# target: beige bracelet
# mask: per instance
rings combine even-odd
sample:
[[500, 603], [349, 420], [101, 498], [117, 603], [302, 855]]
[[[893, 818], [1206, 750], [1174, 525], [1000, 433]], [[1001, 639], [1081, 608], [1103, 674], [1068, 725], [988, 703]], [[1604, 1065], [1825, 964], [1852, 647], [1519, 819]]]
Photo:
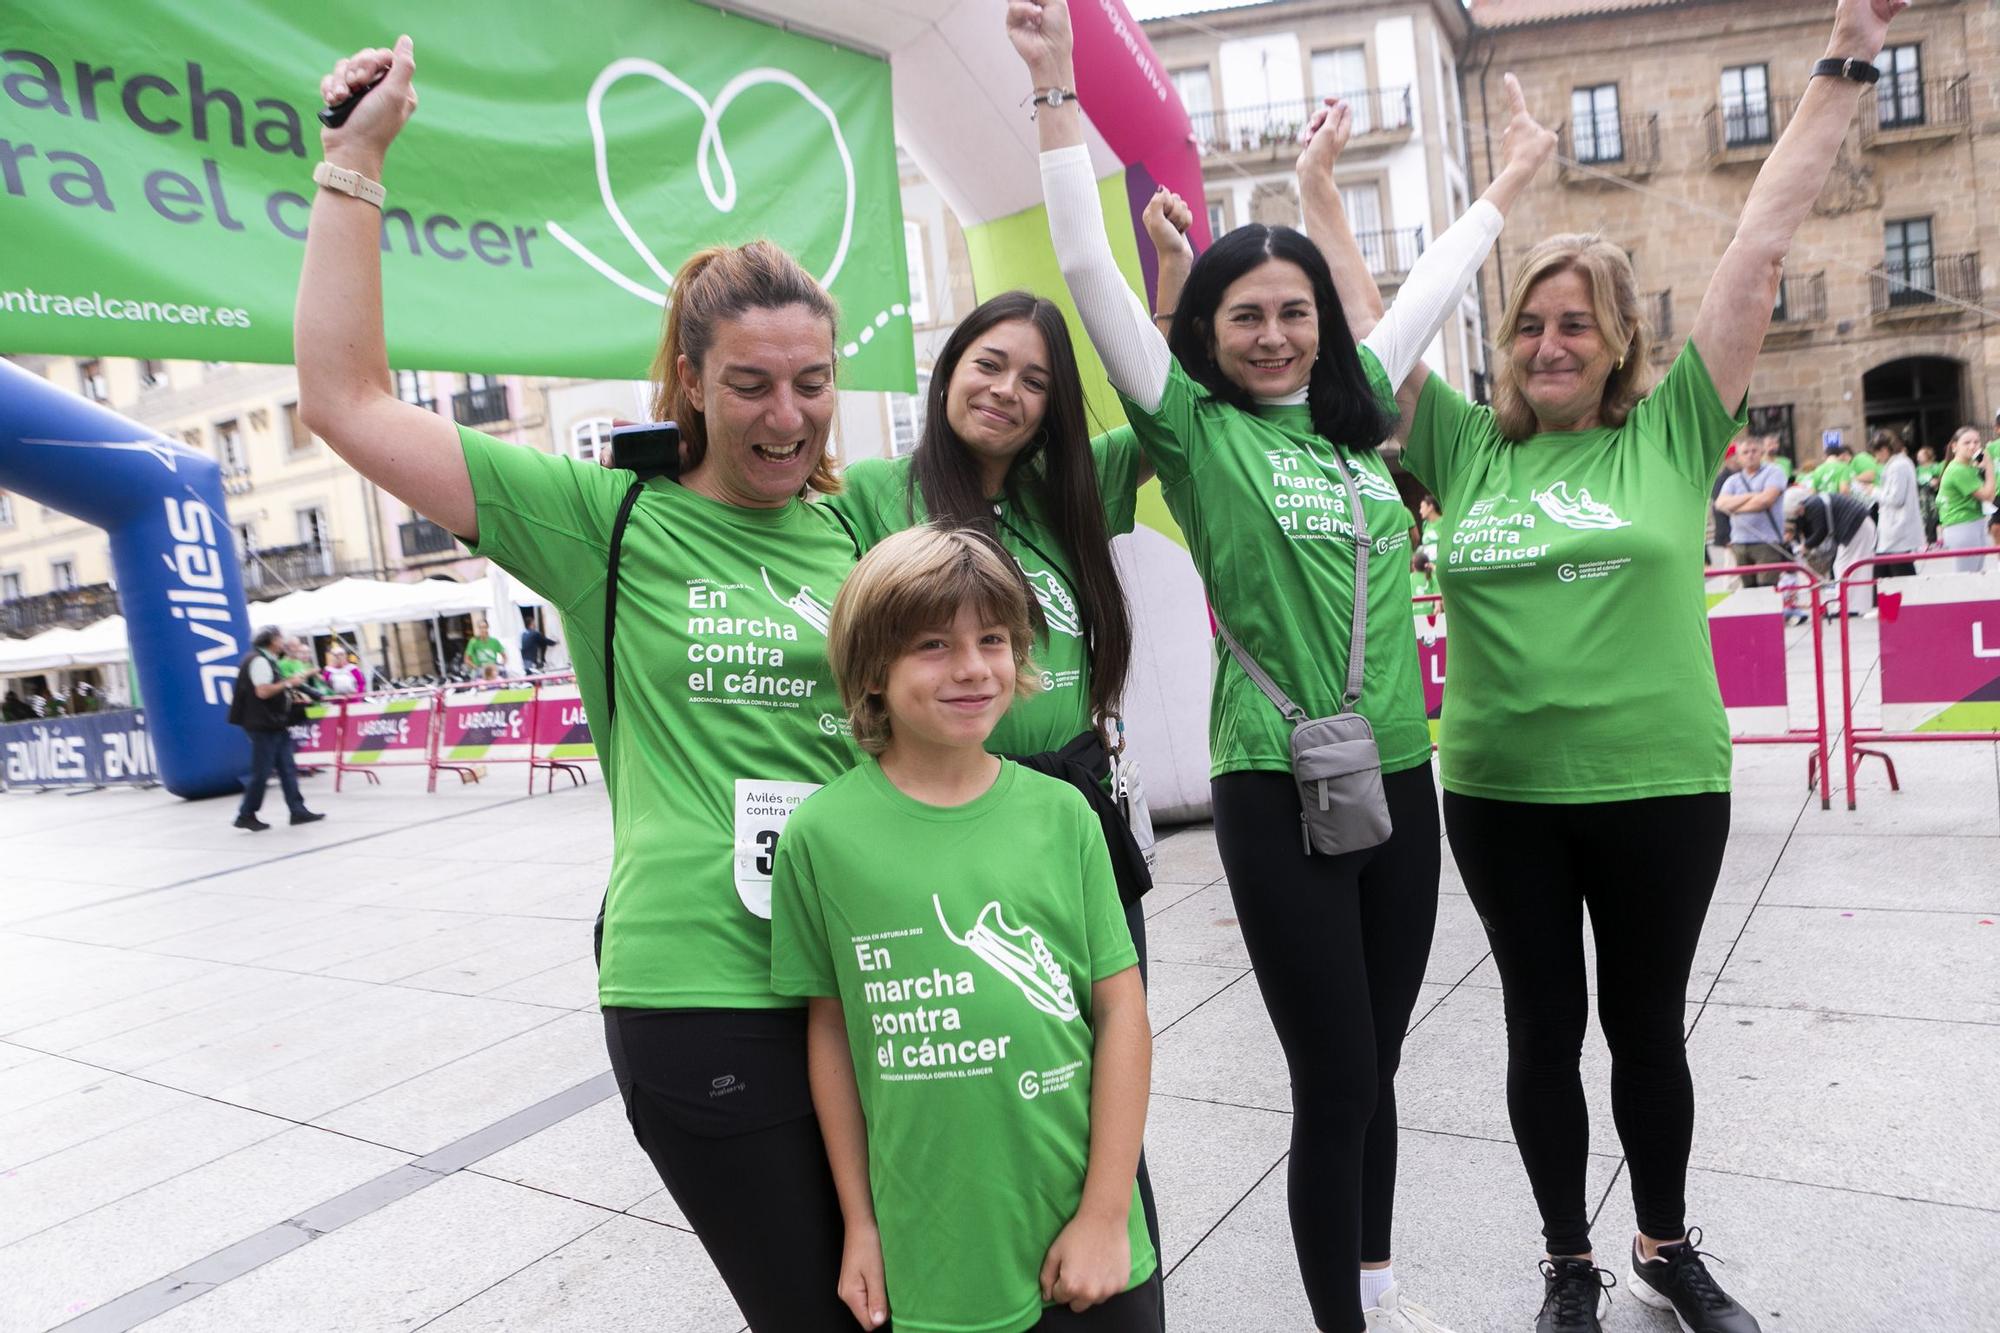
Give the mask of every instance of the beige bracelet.
[[386, 191], [383, 185], [350, 169], [339, 167], [327, 161], [320, 161], [313, 170], [313, 181], [322, 187], [357, 198], [380, 209], [385, 207]]

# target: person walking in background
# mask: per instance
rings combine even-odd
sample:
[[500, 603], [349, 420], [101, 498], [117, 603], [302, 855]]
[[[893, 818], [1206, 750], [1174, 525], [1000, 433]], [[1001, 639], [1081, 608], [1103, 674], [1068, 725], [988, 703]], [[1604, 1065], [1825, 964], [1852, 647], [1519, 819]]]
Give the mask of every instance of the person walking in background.
[[526, 614], [520, 642], [521, 658], [524, 674], [536, 674], [542, 672], [545, 665], [547, 649], [558, 645], [560, 641], [549, 636], [542, 630], [540, 619], [543, 613], [537, 610], [529, 610]]
[[[1984, 504], [1993, 502], [1996, 494], [1995, 465], [1991, 452], [1982, 447], [1978, 428], [1967, 426], [1956, 432], [1951, 442], [1948, 462], [1939, 476], [1938, 507], [1941, 543], [1948, 550], [1969, 550], [1978, 548], [1985, 540]], [[1957, 572], [1977, 572], [1983, 557], [1973, 556], [1956, 559], [1952, 564]]]
[[[1782, 472], [1766, 460], [1766, 452], [1774, 442], [1767, 437], [1750, 436], [1736, 446], [1738, 466], [1733, 473], [1725, 472], [1724, 485], [1714, 504], [1719, 516], [1728, 517], [1731, 553], [1737, 566], [1787, 563], [1792, 557], [1783, 545], [1779, 522], [1785, 485]], [[1779, 571], [1765, 571], [1741, 576], [1745, 587], [1775, 586]]]
[[[1910, 460], [1905, 442], [1897, 432], [1877, 431], [1870, 442], [1880, 476], [1876, 496], [1877, 554], [1914, 553], [1923, 550], [1924, 538], [1915, 464]], [[1915, 563], [1906, 561], [1881, 564], [1876, 567], [1878, 577], [1913, 577], [1917, 571]]]
[[307, 808], [299, 786], [288, 720], [292, 706], [310, 701], [298, 684], [281, 674], [279, 652], [285, 646], [283, 634], [275, 627], [265, 627], [253, 638], [253, 650], [240, 662], [227, 721], [247, 731], [252, 747], [252, 762], [234, 826], [251, 832], [263, 831], [271, 826], [257, 817], [271, 777], [275, 770], [294, 826], [318, 821], [326, 817]]

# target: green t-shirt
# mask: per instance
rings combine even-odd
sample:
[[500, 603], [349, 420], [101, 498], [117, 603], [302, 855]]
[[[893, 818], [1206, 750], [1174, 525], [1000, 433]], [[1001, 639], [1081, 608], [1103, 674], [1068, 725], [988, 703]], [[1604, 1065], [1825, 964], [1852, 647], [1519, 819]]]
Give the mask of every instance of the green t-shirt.
[[1920, 487], [1928, 486], [1930, 482], [1941, 474], [1945, 464], [1933, 463], [1918, 464], [1915, 469], [1917, 481]]
[[1855, 457], [1846, 469], [1846, 479], [1852, 487], [1862, 487], [1873, 488], [1878, 484], [1878, 467], [1872, 456]]
[[1621, 428], [1539, 434], [1516, 444], [1501, 437], [1490, 410], [1470, 404], [1440, 377], [1432, 376], [1420, 401], [1403, 459], [1443, 502], [1448, 538], [1440, 571], [1452, 621], [1440, 749], [1443, 785], [1461, 795], [1528, 802], [1583, 803], [1729, 790], [1732, 747], [1711, 653], [1703, 581], [1703, 531], [1712, 477], [1744, 416], [1723, 405], [1692, 342]]
[[1794, 477], [1794, 466], [1790, 458], [1780, 454], [1771, 454], [1766, 460], [1769, 465], [1778, 469], [1788, 485]]
[[[1353, 604], [1355, 555], [1346, 493], [1329, 459], [1336, 448], [1361, 492], [1371, 542], [1363, 695], [1357, 707], [1373, 728], [1385, 772], [1426, 764], [1431, 752], [1408, 601], [1409, 515], [1385, 465], [1375, 450], [1332, 445], [1315, 433], [1306, 406], [1279, 406], [1247, 412], [1217, 400], [1174, 363], [1157, 410], [1151, 413], [1122, 398], [1142, 449], [1157, 469], [1167, 507], [1182, 530], [1211, 605], [1247, 652], [1310, 717], [1339, 712], [1345, 692]], [[1244, 770], [1290, 772], [1289, 724], [1218, 639], [1209, 726], [1213, 776]], [[1363, 347], [1360, 359], [1386, 404], [1394, 393], [1374, 355]]]
[[1968, 463], [1955, 459], [1944, 467], [1940, 480], [1938, 496], [1938, 520], [1941, 525], [1948, 526], [1977, 521], [1983, 517], [1983, 508], [1975, 493], [1982, 487], [1984, 479], [1980, 471]]
[[[1092, 1068], [1091, 985], [1137, 965], [1097, 817], [1074, 788], [1006, 761], [989, 791], [958, 808], [925, 805], [896, 789], [874, 761], [866, 761], [800, 807], [779, 846], [775, 884], [770, 984], [781, 994], [840, 998], [867, 1129], [871, 1191], [881, 1238], [889, 1303], [897, 1329], [920, 1333], [1018, 1333], [1043, 1315], [1037, 1276], [1049, 1247], [1080, 1205], [1089, 1154]], [[1128, 1218], [1132, 1287], [1147, 1279], [1156, 1267], [1135, 1185]]]
[[489, 665], [503, 666], [505, 662], [505, 651], [499, 639], [492, 637], [474, 637], [467, 642], [464, 655], [470, 664], [476, 668], [482, 668]]
[[1850, 473], [1851, 464], [1829, 458], [1821, 461], [1807, 476], [1806, 484], [1816, 492], [1823, 493], [1837, 492]]
[[820, 785], [848, 770], [857, 758], [826, 658], [825, 628], [831, 600], [854, 561], [854, 546], [831, 512], [803, 501], [766, 511], [714, 502], [663, 478], [650, 482], [633, 508], [623, 545], [617, 623], [617, 717], [614, 731], [606, 726], [602, 649], [608, 539], [632, 473], [554, 456], [460, 429], [477, 508], [479, 539], [473, 547], [559, 608], [612, 801], [613, 847], [600, 982], [602, 1004], [654, 1008], [763, 1008], [796, 1006], [769, 987], [770, 879], [775, 842], [790, 810]]
[[[1016, 700], [989, 737], [985, 748], [999, 754], [1028, 755], [1059, 749], [1091, 728], [1088, 665], [1072, 560], [1058, 540], [1048, 518], [1030, 500], [995, 500], [996, 524], [1001, 542], [1020, 565], [1041, 604], [1050, 633], [1035, 645], [1034, 659], [1041, 676], [1041, 691], [1025, 700]], [[842, 492], [827, 501], [848, 520], [864, 550], [928, 517], [921, 494], [910, 491], [912, 458], [856, 460], [844, 471]], [[1130, 428], [1119, 428], [1091, 441], [1109, 534], [1114, 536], [1133, 531], [1141, 459]]]

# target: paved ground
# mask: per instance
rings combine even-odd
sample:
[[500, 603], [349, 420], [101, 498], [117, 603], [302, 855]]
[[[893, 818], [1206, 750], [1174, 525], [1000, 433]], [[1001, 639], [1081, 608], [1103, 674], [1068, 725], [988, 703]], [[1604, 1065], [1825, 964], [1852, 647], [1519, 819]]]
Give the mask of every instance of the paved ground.
[[[409, 782], [333, 795], [313, 780], [326, 823], [250, 836], [228, 829], [229, 809], [140, 792], [0, 796], [0, 1329], [433, 1330], [735, 1330], [741, 1320], [630, 1138], [606, 1078], [587, 950], [610, 844], [601, 787], [528, 799], [509, 769], [482, 786], [427, 796]], [[1690, 1203], [1728, 1267], [1718, 1270], [1773, 1332], [2000, 1328], [2000, 793], [1993, 745], [1905, 747], [1901, 796], [1869, 772], [1857, 814], [1808, 801], [1799, 751], [1740, 749], [1734, 834], [1687, 997], [1699, 1116]], [[1285, 1221], [1288, 1083], [1250, 972], [1208, 828], [1167, 839], [1149, 912], [1157, 1049], [1148, 1144], [1163, 1215], [1171, 1327], [1183, 1330], [1309, 1330]], [[1458, 1331], [1528, 1329], [1538, 1300], [1537, 1225], [1504, 1110], [1501, 997], [1485, 941], [1447, 856], [1441, 919], [1399, 1089], [1403, 1123], [1398, 1267], [1408, 1291]], [[1630, 1225], [1629, 1192], [1607, 1106], [1607, 1060], [1595, 1035], [1587, 1052], [1599, 1236], [1611, 1248]], [[1608, 1327], [1666, 1332], [1671, 1326], [1619, 1292]]]

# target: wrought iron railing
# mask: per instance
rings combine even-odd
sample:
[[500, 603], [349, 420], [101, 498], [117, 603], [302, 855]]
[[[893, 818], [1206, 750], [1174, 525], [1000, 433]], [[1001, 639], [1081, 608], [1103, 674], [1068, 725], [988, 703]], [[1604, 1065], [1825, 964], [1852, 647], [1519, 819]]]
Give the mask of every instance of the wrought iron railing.
[[[1240, 153], [1296, 143], [1300, 130], [1324, 103], [1317, 97], [1196, 113], [1189, 117], [1198, 146], [1206, 153]], [[1368, 136], [1409, 130], [1413, 122], [1412, 90], [1408, 85], [1338, 94], [1352, 106], [1354, 140], [1363, 140]]]
[[1760, 150], [1767, 151], [1783, 132], [1796, 108], [1796, 98], [1765, 98], [1710, 106], [1703, 119], [1710, 158], [1733, 156], [1752, 157]]
[[400, 546], [404, 557], [426, 556], [454, 551], [458, 541], [447, 529], [427, 519], [419, 518], [399, 525]]
[[1971, 120], [1970, 76], [1923, 79], [1918, 74], [1885, 74], [1869, 95], [1861, 116], [1862, 142], [1871, 146], [1886, 137], [1900, 137], [1900, 132], [1930, 128], [1947, 134], [1968, 128]]
[[1876, 315], [1897, 311], [1949, 310], [1955, 302], [1978, 302], [1982, 295], [1978, 252], [1884, 263], [1880, 272], [1871, 277], [1871, 309]]
[[1382, 276], [1407, 274], [1423, 252], [1425, 244], [1424, 230], [1421, 226], [1398, 229], [1357, 232], [1355, 239], [1372, 275]]
[[1785, 274], [1782, 278], [1778, 297], [1773, 313], [1773, 326], [1779, 328], [1808, 326], [1825, 320], [1827, 308], [1824, 270], [1808, 273]]
[[1624, 116], [1607, 114], [1574, 116], [1559, 129], [1558, 153], [1564, 158], [1584, 168], [1620, 171], [1624, 174], [1643, 174], [1657, 168], [1660, 154], [1660, 137], [1657, 113], [1636, 113]]
[[510, 414], [504, 385], [493, 385], [453, 394], [451, 400], [454, 419], [458, 424], [475, 426], [508, 420]]
[[279, 547], [267, 547], [250, 552], [242, 562], [242, 579], [246, 596], [261, 597], [321, 586], [353, 570], [344, 569], [338, 555], [338, 542], [316, 543], [308, 542]]
[[118, 613], [118, 597], [111, 583], [101, 583], [22, 597], [0, 603], [0, 636], [29, 637], [55, 627], [81, 627]]

